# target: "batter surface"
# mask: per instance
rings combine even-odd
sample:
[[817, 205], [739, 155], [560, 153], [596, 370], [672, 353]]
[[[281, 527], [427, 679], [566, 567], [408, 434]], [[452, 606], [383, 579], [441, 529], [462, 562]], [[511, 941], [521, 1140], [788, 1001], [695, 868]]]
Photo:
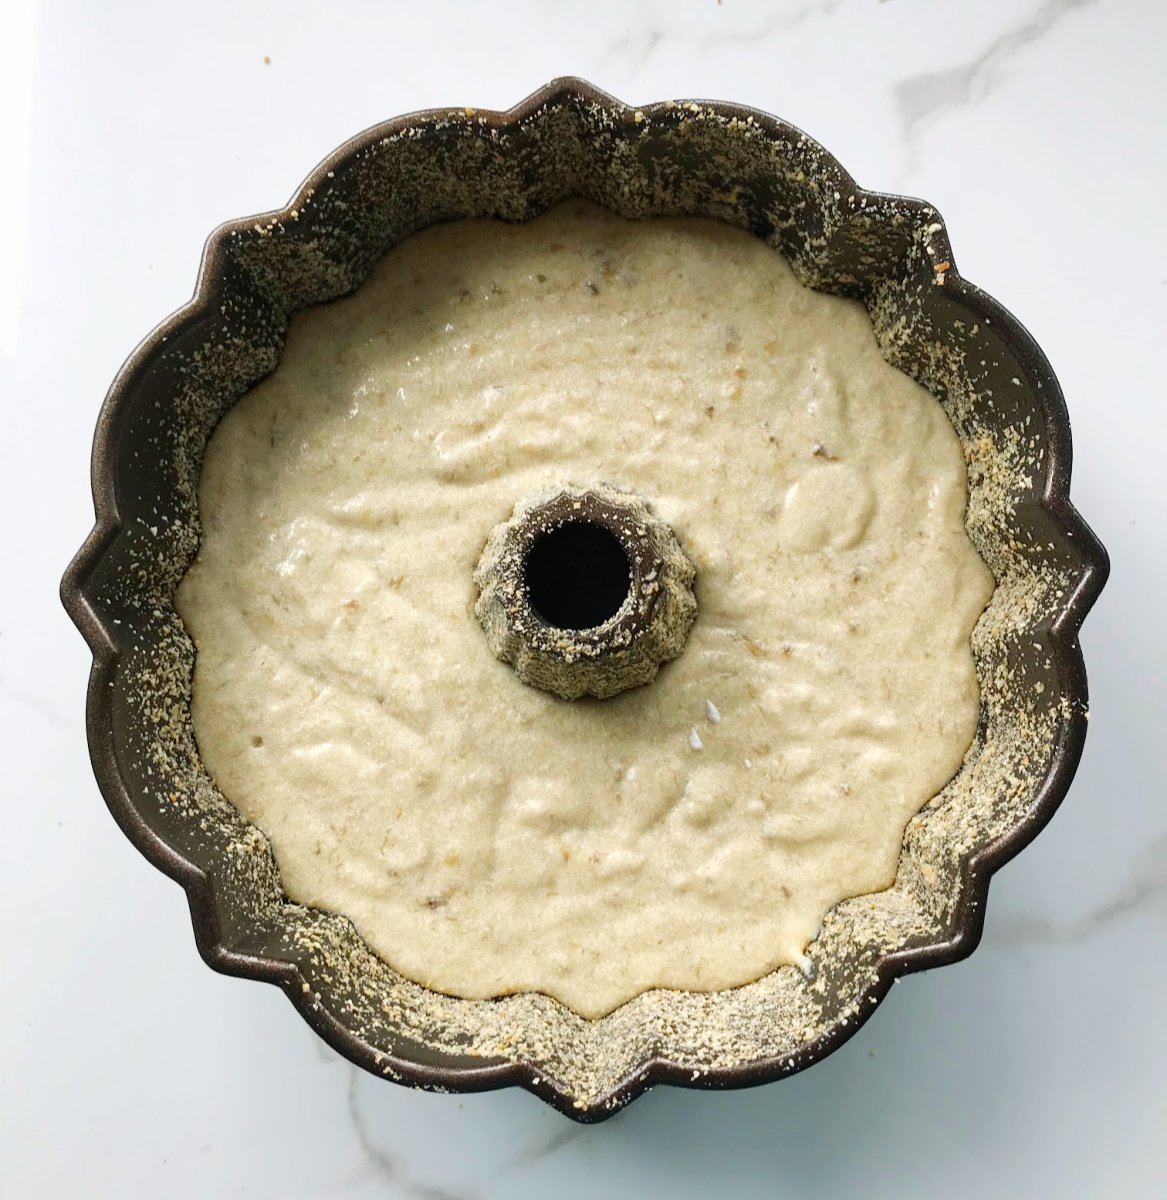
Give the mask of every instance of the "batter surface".
[[[979, 719], [970, 634], [993, 586], [963, 527], [966, 487], [960, 443], [936, 400], [881, 359], [863, 307], [802, 288], [780, 256], [747, 233], [696, 219], [627, 222], [579, 200], [520, 226], [473, 220], [428, 229], [390, 252], [355, 296], [294, 317], [280, 369], [231, 409], [210, 441], [200, 489], [204, 542], [178, 593], [179, 611], [196, 641], [193, 722], [204, 763], [228, 798], [269, 835], [290, 898], [347, 915], [374, 949], [410, 979], [467, 998], [538, 989], [595, 1018], [650, 986], [710, 990], [742, 984], [801, 957], [830, 905], [893, 883], [905, 823], [958, 769]], [[643, 496], [674, 530], [697, 569], [698, 616], [683, 652], [648, 685], [603, 701], [566, 702], [523, 684], [491, 654], [475, 614], [473, 572], [487, 536], [523, 496], [559, 484], [597, 481]]]

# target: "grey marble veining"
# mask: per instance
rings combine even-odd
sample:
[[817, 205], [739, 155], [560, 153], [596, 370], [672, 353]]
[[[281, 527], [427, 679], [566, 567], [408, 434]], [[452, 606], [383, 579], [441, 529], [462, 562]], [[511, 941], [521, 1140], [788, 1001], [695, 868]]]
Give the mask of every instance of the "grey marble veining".
[[762, 11], [750, 13], [746, 21], [718, 22], [707, 18], [704, 28], [696, 32], [687, 24], [676, 20], [677, 12], [672, 6], [655, 10], [644, 6], [634, 12], [628, 28], [611, 44], [610, 53], [616, 60], [623, 59], [633, 68], [643, 68], [650, 56], [666, 49], [670, 43], [691, 43], [699, 52], [724, 48], [753, 48], [765, 39], [800, 28], [810, 19], [829, 17], [851, 0], [804, 0], [796, 4], [764, 6]]
[[[902, 136], [912, 154], [916, 154], [918, 137], [922, 128], [934, 122], [949, 109], [976, 104], [1001, 85], [1010, 68], [1023, 50], [1034, 45], [1060, 21], [1102, 0], [1045, 0], [1029, 14], [1022, 13], [993, 36], [988, 45], [969, 59], [946, 68], [909, 75], [894, 84], [893, 91], [900, 117]], [[942, 18], [938, 17], [936, 29], [942, 31]]]
[[411, 1177], [396, 1156], [383, 1149], [372, 1136], [359, 1102], [358, 1085], [360, 1081], [359, 1069], [349, 1066], [348, 1109], [354, 1132], [370, 1167], [384, 1184], [392, 1188], [395, 1195], [412, 1200], [472, 1200], [477, 1193], [466, 1191], [456, 1191]]
[[[1072, 945], [1105, 934], [1112, 925], [1134, 914], [1167, 914], [1167, 833], [1141, 852], [1129, 874], [1118, 885], [1107, 899], [1073, 920], [1060, 922], [1045, 916], [1025, 913], [1013, 914], [996, 924], [991, 944], [994, 950], [1009, 950], [1018, 947]], [[1162, 986], [1162, 998], [1167, 1002], [1167, 986]]]

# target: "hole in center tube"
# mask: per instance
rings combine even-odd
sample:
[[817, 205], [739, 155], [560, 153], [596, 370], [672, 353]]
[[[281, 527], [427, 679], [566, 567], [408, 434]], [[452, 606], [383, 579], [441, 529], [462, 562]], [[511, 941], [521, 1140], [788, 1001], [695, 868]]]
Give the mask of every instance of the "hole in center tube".
[[553, 627], [576, 630], [592, 628], [603, 624], [618, 612], [630, 590], [631, 572], [628, 556], [619, 538], [604, 526], [585, 521], [569, 521], [541, 534], [531, 546], [524, 564], [524, 581], [531, 606], [542, 620]]

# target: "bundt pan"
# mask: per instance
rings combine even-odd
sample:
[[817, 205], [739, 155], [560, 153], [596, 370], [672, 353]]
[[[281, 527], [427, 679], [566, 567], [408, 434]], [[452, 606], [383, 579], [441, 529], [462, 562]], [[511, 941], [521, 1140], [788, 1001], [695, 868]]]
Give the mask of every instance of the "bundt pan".
[[[719, 1088], [758, 1084], [804, 1069], [842, 1044], [868, 1017], [899, 975], [963, 958], [979, 941], [989, 877], [1038, 833], [1062, 799], [1079, 760], [1087, 722], [1087, 687], [1076, 631], [1109, 572], [1105, 551], [1069, 503], [1071, 436], [1059, 386], [1040, 348], [998, 303], [960, 277], [938, 212], [919, 200], [866, 192], [815, 141], [771, 115], [724, 103], [668, 102], [633, 109], [577, 80], [560, 80], [503, 114], [462, 108], [401, 117], [361, 134], [323, 161], [284, 210], [223, 225], [207, 241], [194, 299], [151, 333], [119, 372], [98, 418], [92, 468], [97, 524], [63, 578], [63, 602], [94, 651], [86, 724], [95, 774], [112, 813], [135, 846], [188, 892], [198, 950], [219, 971], [279, 984], [316, 1032], [355, 1064], [395, 1081], [432, 1090], [470, 1091], [520, 1084], [579, 1121], [602, 1120], [657, 1083]], [[388, 248], [426, 225], [467, 216], [527, 220], [568, 194], [581, 194], [631, 219], [678, 213], [717, 219], [750, 230], [785, 255], [805, 285], [862, 300], [886, 359], [924, 385], [945, 409], [964, 447], [970, 486], [967, 531], [998, 583], [972, 638], [983, 705], [978, 732], [959, 774], [908, 824], [894, 887], [837, 904], [808, 950], [810, 970], [783, 967], [751, 984], [719, 993], [645, 992], [601, 1020], [587, 1021], [540, 993], [477, 1002], [439, 994], [404, 979], [368, 949], [345, 917], [288, 902], [266, 837], [241, 817], [202, 768], [190, 724], [193, 646], [173, 607], [174, 591], [200, 544], [197, 483], [207, 439], [226, 410], [277, 366], [291, 313], [350, 293]]]

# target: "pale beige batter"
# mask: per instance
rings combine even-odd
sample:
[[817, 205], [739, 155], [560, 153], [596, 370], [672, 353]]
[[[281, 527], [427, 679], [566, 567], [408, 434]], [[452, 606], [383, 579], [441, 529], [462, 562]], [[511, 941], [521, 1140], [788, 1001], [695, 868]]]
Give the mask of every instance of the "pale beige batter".
[[[202, 548], [177, 597], [195, 641], [194, 724], [204, 762], [227, 796], [270, 836], [289, 897], [348, 915], [375, 950], [412, 980], [470, 998], [538, 988], [593, 1018], [651, 986], [711, 990], [745, 983], [784, 963], [798, 963], [831, 904], [892, 884], [905, 823], [958, 768], [979, 716], [970, 634], [993, 582], [964, 533], [965, 479], [960, 444], [936, 400], [881, 359], [863, 307], [802, 288], [779, 255], [745, 232], [698, 220], [626, 221], [574, 200], [525, 225], [466, 221], [425, 230], [390, 253], [355, 296], [294, 318], [281, 368], [228, 413], [208, 448], [201, 486]], [[556, 484], [597, 481], [643, 496], [674, 530], [697, 569], [698, 617], [683, 653], [650, 684], [605, 701], [566, 702], [523, 684], [491, 654], [474, 612], [474, 568], [489, 532], [522, 497]]]

